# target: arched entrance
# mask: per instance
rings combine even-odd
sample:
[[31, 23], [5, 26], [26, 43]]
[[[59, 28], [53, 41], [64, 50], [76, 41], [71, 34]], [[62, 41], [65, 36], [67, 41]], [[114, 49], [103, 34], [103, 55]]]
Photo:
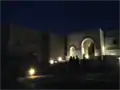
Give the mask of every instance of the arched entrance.
[[95, 45], [94, 41], [90, 38], [87, 38], [83, 40], [81, 44], [81, 45], [82, 58], [86, 57], [84, 58], [89, 59], [94, 58], [95, 54]]
[[76, 50], [75, 46], [71, 46], [69, 49], [69, 56], [75, 57], [76, 55]]

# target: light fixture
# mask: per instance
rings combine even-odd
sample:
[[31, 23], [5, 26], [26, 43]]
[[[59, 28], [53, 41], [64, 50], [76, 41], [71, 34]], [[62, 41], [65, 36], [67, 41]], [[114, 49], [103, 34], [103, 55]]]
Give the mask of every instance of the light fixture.
[[62, 61], [62, 57], [58, 57], [58, 61]]
[[33, 76], [36, 72], [35, 68], [30, 68], [28, 71], [29, 76]]
[[50, 60], [49, 62], [51, 65], [54, 64], [54, 60]]

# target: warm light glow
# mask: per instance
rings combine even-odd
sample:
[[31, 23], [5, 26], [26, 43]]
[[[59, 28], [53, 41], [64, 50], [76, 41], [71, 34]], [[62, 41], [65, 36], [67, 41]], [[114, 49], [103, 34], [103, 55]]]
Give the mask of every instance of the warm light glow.
[[30, 68], [28, 72], [30, 76], [34, 75], [36, 71], [35, 70], [34, 68]]
[[105, 55], [105, 46], [102, 46], [103, 55]]
[[89, 55], [87, 53], [85, 56], [86, 59], [89, 59]]
[[50, 60], [49, 62], [50, 64], [54, 64], [54, 60]]
[[58, 61], [62, 61], [62, 57], [58, 57]]

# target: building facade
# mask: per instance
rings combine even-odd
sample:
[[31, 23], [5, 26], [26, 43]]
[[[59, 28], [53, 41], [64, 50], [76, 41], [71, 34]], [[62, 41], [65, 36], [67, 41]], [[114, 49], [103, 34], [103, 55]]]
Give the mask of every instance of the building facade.
[[78, 32], [72, 33], [66, 36], [50, 32], [39, 31], [35, 30], [31, 30], [27, 28], [22, 27], [18, 25], [13, 24], [9, 24], [6, 29], [9, 29], [9, 35], [8, 46], [8, 51], [10, 55], [26, 56], [27, 55], [30, 53], [36, 56], [38, 61], [41, 63], [42, 62], [47, 62], [51, 59], [55, 59], [54, 60], [58, 59], [58, 57], [61, 57], [63, 59], [67, 59], [71, 56], [77, 56], [82, 59], [82, 58], [86, 57], [87, 58], [95, 58], [99, 56], [102, 58], [105, 55], [119, 56], [120, 55], [119, 40], [120, 42], [119, 35], [119, 30], [112, 30], [108, 32], [106, 31], [101, 30], [103, 29], [86, 30]]
[[[36, 57], [39, 62], [39, 63], [46, 62], [44, 63], [48, 62], [49, 59], [57, 59], [59, 56], [64, 57], [64, 36], [56, 34], [57, 33], [52, 33], [41, 31], [33, 30], [13, 24], [9, 24], [6, 26], [7, 25], [3, 26], [8, 28], [3, 28], [2, 31], [9, 31], [9, 35], [7, 35], [8, 40], [4, 42], [7, 42], [5, 45], [7, 44], [7, 53], [8, 51], [9, 55], [14, 56], [26, 57], [27, 56], [29, 57], [30, 54], [36, 56]], [[2, 40], [4, 41], [4, 39]]]
[[70, 56], [76, 56], [76, 55], [80, 57], [78, 58], [83, 58], [83, 57], [85, 54], [87, 58], [94, 58], [98, 56], [102, 56], [100, 57], [103, 58], [103, 56], [110, 55], [119, 57], [118, 56], [120, 55], [119, 40], [120, 42], [119, 35], [119, 30], [110, 30], [104, 31], [101, 29], [98, 29], [94, 30], [86, 30], [79, 32], [73, 33], [68, 36], [68, 42], [67, 46], [68, 46], [67, 54], [68, 58]]
[[92, 33], [91, 30], [84, 30], [86, 31], [77, 32], [72, 34], [68, 36], [68, 39], [67, 43], [68, 41], [67, 47], [68, 45], [68, 50], [67, 55], [69, 56], [73, 55], [70, 53], [72, 53], [71, 49], [72, 51], [71, 47], [74, 48], [75, 53], [74, 54], [75, 57], [76, 55], [80, 57], [78, 58], [83, 58], [83, 56], [84, 54], [88, 56], [88, 52], [89, 54], [88, 50], [88, 46], [91, 44], [95, 45], [93, 46], [94, 52], [94, 54], [100, 54], [101, 50], [100, 51], [101, 47], [100, 42], [100, 38], [99, 31], [98, 30], [94, 30]]

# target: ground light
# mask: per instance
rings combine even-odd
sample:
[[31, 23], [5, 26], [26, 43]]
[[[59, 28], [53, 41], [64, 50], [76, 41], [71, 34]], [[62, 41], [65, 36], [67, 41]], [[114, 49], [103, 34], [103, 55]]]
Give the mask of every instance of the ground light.
[[28, 75], [31, 76], [35, 75], [36, 71], [35, 68], [30, 68], [28, 71]]
[[58, 57], [58, 61], [62, 61], [62, 57]]
[[89, 59], [89, 55], [87, 53], [85, 56], [86, 59]]
[[50, 60], [49, 62], [51, 65], [54, 64], [54, 60]]

